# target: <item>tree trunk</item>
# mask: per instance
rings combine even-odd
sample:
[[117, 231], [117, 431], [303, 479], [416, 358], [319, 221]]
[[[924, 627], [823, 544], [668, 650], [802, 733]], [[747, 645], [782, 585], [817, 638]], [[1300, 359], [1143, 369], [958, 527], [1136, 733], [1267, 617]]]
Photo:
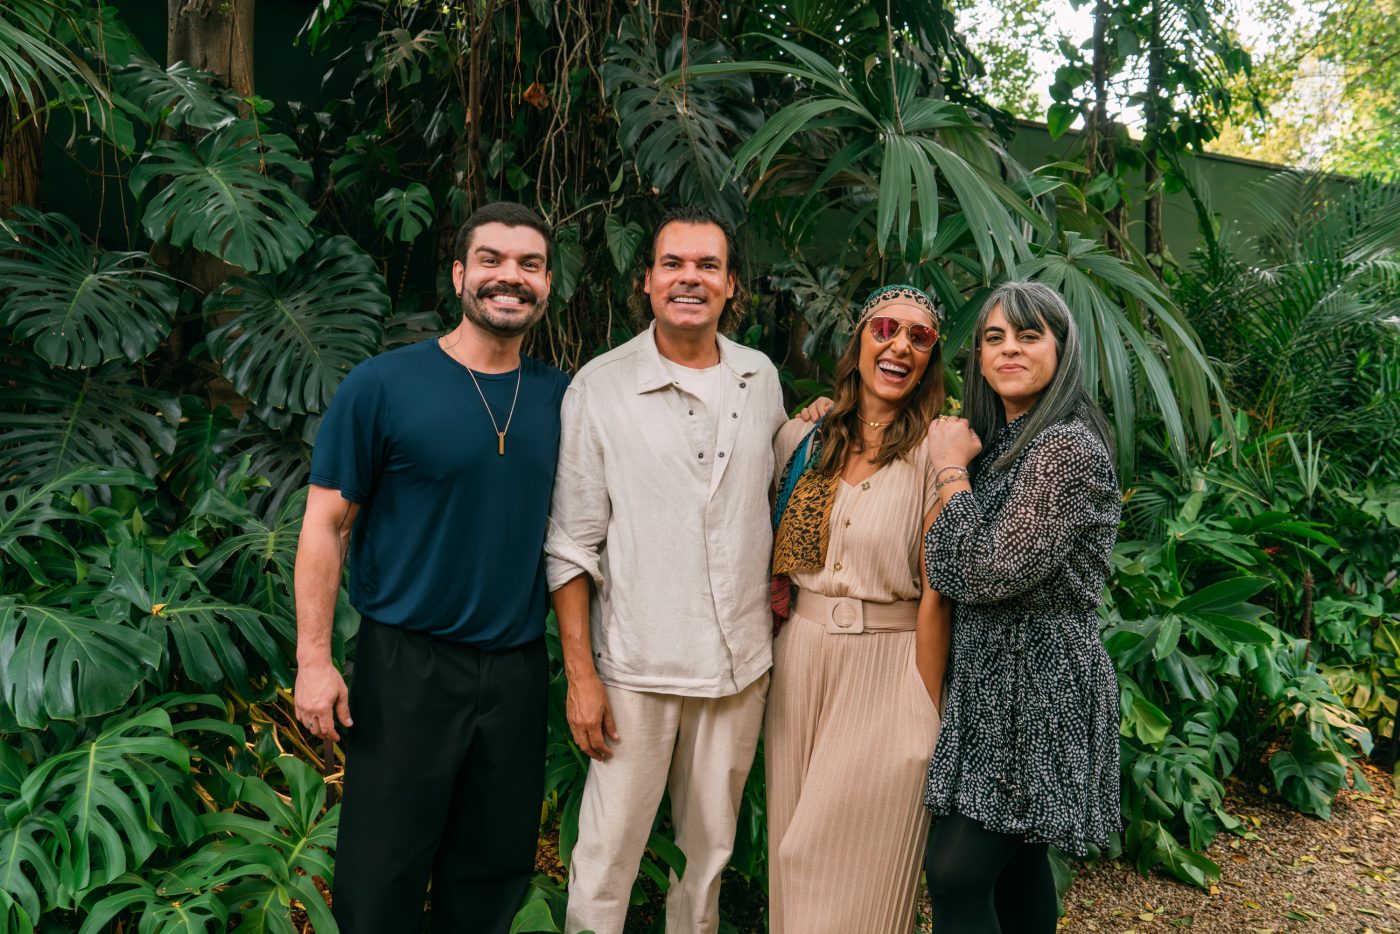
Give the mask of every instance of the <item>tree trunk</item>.
[[[247, 98], [253, 95], [253, 40], [254, 0], [169, 0], [167, 8], [167, 65], [181, 60], [194, 67], [212, 73], [241, 97]], [[215, 257], [190, 252], [178, 262], [178, 272], [202, 294], [207, 294], [238, 269]], [[179, 334], [172, 334], [172, 347], [178, 348]], [[239, 108], [247, 116], [246, 105]]]
[[44, 125], [41, 113], [37, 113], [22, 100], [13, 102], [0, 97], [0, 217], [9, 216], [17, 205], [25, 205], [38, 209], [42, 173], [42, 148], [44, 136]]
[[[254, 0], [167, 0], [167, 65], [180, 61], [217, 76], [241, 98], [250, 98], [254, 92], [253, 51]], [[201, 297], [210, 293], [239, 269], [214, 256], [186, 249], [172, 256], [168, 252], [159, 258], [179, 278], [193, 286]], [[227, 404], [240, 416], [248, 403], [220, 376], [206, 384], [211, 405]], [[187, 327], [176, 326], [166, 341], [172, 355], [177, 360], [184, 358], [186, 348], [199, 337]], [[241, 116], [247, 117], [252, 112], [247, 104], [240, 104]]]
[[219, 77], [242, 98], [251, 97], [254, 89], [253, 48], [254, 0], [168, 0], [167, 64], [182, 61]]
[[[1116, 161], [1113, 134], [1114, 128], [1108, 117], [1107, 106], [1110, 57], [1107, 40], [1107, 29], [1111, 6], [1110, 0], [1096, 0], [1094, 10], [1094, 24], [1092, 42], [1092, 77], [1094, 100], [1086, 125], [1087, 155], [1086, 163], [1091, 180], [1104, 173], [1115, 177]], [[1110, 238], [1109, 246], [1121, 255], [1126, 252], [1123, 247], [1123, 216], [1121, 200], [1105, 212]]]
[[484, 167], [481, 156], [481, 132], [484, 116], [482, 110], [482, 95], [486, 71], [489, 61], [486, 54], [488, 39], [495, 11], [495, 0], [487, 0], [480, 21], [473, 30], [470, 41], [467, 83], [467, 129], [465, 142], [467, 161], [466, 186], [471, 196], [473, 208], [480, 206], [486, 200], [486, 183]]
[[1160, 279], [1162, 272], [1163, 259], [1162, 224], [1161, 216], [1163, 197], [1160, 182], [1161, 175], [1158, 164], [1159, 144], [1164, 116], [1161, 98], [1164, 74], [1161, 0], [1153, 0], [1151, 8], [1148, 78], [1144, 106], [1144, 153], [1145, 161], [1144, 178], [1147, 194], [1145, 206], [1145, 251], [1150, 265]]

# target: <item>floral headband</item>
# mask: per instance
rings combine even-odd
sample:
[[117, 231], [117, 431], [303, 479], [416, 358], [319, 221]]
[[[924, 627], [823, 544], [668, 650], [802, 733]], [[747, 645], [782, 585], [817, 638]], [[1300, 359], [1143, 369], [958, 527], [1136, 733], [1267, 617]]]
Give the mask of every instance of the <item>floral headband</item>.
[[887, 303], [897, 302], [914, 305], [927, 312], [937, 324], [941, 324], [944, 318], [941, 308], [922, 290], [910, 284], [890, 284], [878, 288], [871, 292], [862, 307], [857, 323], [862, 322], [872, 314], [876, 308]]

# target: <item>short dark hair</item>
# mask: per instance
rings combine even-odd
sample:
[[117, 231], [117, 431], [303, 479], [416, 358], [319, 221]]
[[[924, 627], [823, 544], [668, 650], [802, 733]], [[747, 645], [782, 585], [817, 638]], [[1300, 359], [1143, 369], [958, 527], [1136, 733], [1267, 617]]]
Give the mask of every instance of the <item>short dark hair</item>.
[[751, 294], [743, 276], [743, 259], [734, 225], [713, 209], [698, 205], [686, 205], [672, 208], [663, 215], [646, 244], [643, 254], [643, 263], [634, 276], [632, 292], [628, 300], [629, 307], [639, 325], [645, 325], [650, 316], [651, 308], [644, 286], [646, 273], [655, 263], [656, 244], [663, 229], [671, 223], [680, 223], [694, 225], [715, 225], [723, 233], [726, 245], [726, 264], [728, 273], [735, 276], [736, 285], [734, 295], [728, 302], [721, 318], [719, 329], [723, 332], [733, 331], [748, 316]]
[[458, 231], [455, 244], [455, 259], [466, 265], [468, 252], [476, 228], [489, 223], [500, 223], [507, 226], [532, 228], [542, 235], [546, 243], [546, 272], [552, 269], [554, 254], [554, 245], [552, 232], [548, 224], [536, 211], [520, 203], [498, 201], [485, 204], [474, 210]]

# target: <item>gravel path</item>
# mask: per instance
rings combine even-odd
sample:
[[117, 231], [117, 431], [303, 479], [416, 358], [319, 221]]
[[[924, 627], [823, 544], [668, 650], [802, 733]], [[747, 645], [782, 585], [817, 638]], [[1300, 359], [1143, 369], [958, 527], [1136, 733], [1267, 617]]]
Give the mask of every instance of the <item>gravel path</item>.
[[1150, 934], [1177, 929], [1225, 934], [1301, 931], [1390, 934], [1400, 931], [1400, 807], [1391, 776], [1375, 768], [1366, 769], [1374, 794], [1345, 790], [1334, 805], [1330, 822], [1294, 813], [1265, 790], [1236, 782], [1227, 787], [1226, 810], [1248, 822], [1255, 840], [1222, 833], [1207, 854], [1221, 866], [1222, 878], [1207, 892], [1157, 874], [1144, 879], [1130, 865], [1116, 860], [1082, 870], [1067, 897], [1067, 916], [1061, 921], [1061, 932], [1111, 932], [1115, 934]]

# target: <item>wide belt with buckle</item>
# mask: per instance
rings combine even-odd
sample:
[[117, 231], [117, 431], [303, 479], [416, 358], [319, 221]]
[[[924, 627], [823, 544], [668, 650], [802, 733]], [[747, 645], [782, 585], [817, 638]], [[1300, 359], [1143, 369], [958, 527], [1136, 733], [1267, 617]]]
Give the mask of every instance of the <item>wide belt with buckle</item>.
[[795, 609], [796, 614], [824, 625], [829, 634], [856, 634], [868, 631], [911, 631], [916, 628], [919, 600], [914, 600], [880, 603], [845, 597], [829, 597], [799, 589]]

